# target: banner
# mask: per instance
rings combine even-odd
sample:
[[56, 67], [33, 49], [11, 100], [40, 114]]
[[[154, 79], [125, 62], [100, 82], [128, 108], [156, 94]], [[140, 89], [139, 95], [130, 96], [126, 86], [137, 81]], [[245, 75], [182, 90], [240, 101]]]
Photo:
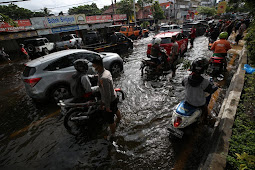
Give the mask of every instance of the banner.
[[36, 31], [39, 36], [42, 35], [44, 35], [53, 34], [51, 29], [45, 29], [41, 30], [38, 30]]
[[217, 13], [220, 14], [225, 13], [226, 9], [227, 3], [226, 1], [223, 1], [218, 3]]
[[33, 27], [32, 27], [29, 19], [25, 19], [27, 20], [18, 20], [14, 21], [18, 26], [16, 27], [12, 26], [9, 24], [5, 22], [0, 22], [0, 32], [13, 32], [24, 31], [33, 29]]
[[13, 33], [11, 33], [7, 35], [0, 35], [0, 40], [8, 40], [15, 39], [24, 38], [37, 36], [37, 35], [36, 31], [31, 31], [27, 32]]
[[86, 23], [86, 19], [85, 14], [77, 14], [79, 15], [75, 15], [76, 23], [77, 24], [85, 24]]
[[40, 29], [49, 28], [45, 17], [33, 17], [35, 18], [30, 18], [30, 20], [32, 24], [33, 28], [38, 29]]
[[51, 29], [53, 34], [56, 33], [67, 32], [72, 31], [79, 30], [79, 29], [78, 25], [72, 25], [74, 26], [69, 26], [63, 27], [53, 28]]
[[90, 24], [95, 23], [109, 22], [113, 22], [112, 21], [111, 15], [97, 15], [95, 16], [86, 16], [86, 23]]
[[48, 17], [44, 17], [46, 18], [46, 22], [49, 27], [55, 27], [67, 25], [75, 25], [76, 23], [76, 19], [74, 15], [69, 15], [67, 16], [58, 16]]
[[113, 21], [118, 21], [127, 20], [127, 18], [126, 14], [114, 14], [113, 17]]

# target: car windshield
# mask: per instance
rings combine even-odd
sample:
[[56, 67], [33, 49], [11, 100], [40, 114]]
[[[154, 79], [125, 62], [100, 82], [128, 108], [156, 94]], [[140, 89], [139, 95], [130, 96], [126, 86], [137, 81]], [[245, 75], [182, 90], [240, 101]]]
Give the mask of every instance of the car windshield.
[[[166, 44], [171, 43], [171, 37], [164, 37], [166, 38], [161, 38], [161, 44]], [[154, 44], [155, 38], [153, 38], [151, 43]]]
[[68, 35], [69, 36], [66, 36], [62, 37], [62, 41], [66, 41], [72, 39], [72, 37]]
[[160, 31], [165, 31], [169, 30], [169, 27], [162, 27], [161, 26]]
[[96, 33], [89, 33], [85, 36], [88, 37], [97, 37]]
[[122, 31], [126, 31], [128, 29], [125, 27], [123, 27], [119, 30]]

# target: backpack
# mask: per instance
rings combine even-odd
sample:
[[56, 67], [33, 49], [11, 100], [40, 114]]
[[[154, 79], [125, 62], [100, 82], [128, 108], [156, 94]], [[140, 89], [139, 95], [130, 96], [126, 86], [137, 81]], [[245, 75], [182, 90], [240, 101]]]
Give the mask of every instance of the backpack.
[[85, 93], [86, 89], [85, 90], [81, 82], [81, 77], [85, 74], [78, 73], [74, 73], [76, 74], [72, 75], [72, 79], [70, 85], [71, 94], [76, 98], [82, 97]]

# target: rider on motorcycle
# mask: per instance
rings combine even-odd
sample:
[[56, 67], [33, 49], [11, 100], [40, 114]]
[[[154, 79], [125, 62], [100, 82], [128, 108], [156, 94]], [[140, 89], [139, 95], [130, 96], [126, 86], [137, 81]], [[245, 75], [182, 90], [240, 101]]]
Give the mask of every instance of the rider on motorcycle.
[[153, 43], [153, 46], [151, 48], [151, 54], [152, 58], [151, 59], [158, 65], [157, 67], [157, 71], [156, 69], [157, 73], [163, 66], [163, 69], [167, 67], [169, 67], [168, 61], [169, 61], [168, 55], [167, 55], [165, 50], [160, 47], [161, 42], [161, 38], [157, 37], [157, 39], [156, 37]]
[[71, 89], [71, 92], [74, 97], [74, 100], [79, 101], [83, 99], [86, 94], [93, 93], [98, 91], [98, 86], [94, 86], [92, 87], [89, 77], [89, 76], [87, 73], [88, 69], [88, 65], [89, 61], [85, 59], [79, 59], [75, 61], [74, 62], [74, 67], [76, 70], [76, 71], [72, 76], [72, 80], [70, 85]]
[[202, 109], [202, 117], [201, 115], [202, 122], [205, 122], [208, 115], [206, 92], [211, 94], [215, 92], [217, 88], [212, 82], [202, 76], [202, 75], [207, 68], [208, 66], [208, 60], [204, 58], [199, 58], [195, 60], [192, 63], [190, 71], [192, 71], [192, 72], [189, 76], [184, 78], [182, 82], [182, 84], [185, 88], [185, 102], [195, 107], [198, 107]]
[[224, 58], [225, 68], [227, 64], [226, 60], [227, 52], [230, 48], [231, 50], [230, 42], [227, 40], [226, 40], [228, 37], [228, 33], [226, 32], [221, 32], [219, 36], [219, 40], [215, 41], [210, 49], [214, 51], [214, 56], [224, 57]]

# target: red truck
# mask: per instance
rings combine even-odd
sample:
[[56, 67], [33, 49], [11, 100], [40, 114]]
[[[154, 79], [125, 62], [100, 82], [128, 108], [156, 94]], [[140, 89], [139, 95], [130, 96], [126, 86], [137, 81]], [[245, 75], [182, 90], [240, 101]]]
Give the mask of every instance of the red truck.
[[179, 52], [180, 56], [184, 56], [182, 55], [187, 51], [188, 45], [188, 37], [186, 37], [183, 33], [179, 32], [162, 32], [164, 33], [160, 33], [153, 37], [152, 41], [149, 45], [148, 43], [147, 55], [148, 57], [151, 53], [151, 48], [153, 43], [155, 39], [155, 38], [160, 37], [162, 41], [161, 42], [160, 46], [163, 47], [166, 51], [169, 56], [171, 52], [171, 48], [173, 44], [171, 41], [171, 38], [174, 34], [176, 37], [176, 39], [179, 46]]

